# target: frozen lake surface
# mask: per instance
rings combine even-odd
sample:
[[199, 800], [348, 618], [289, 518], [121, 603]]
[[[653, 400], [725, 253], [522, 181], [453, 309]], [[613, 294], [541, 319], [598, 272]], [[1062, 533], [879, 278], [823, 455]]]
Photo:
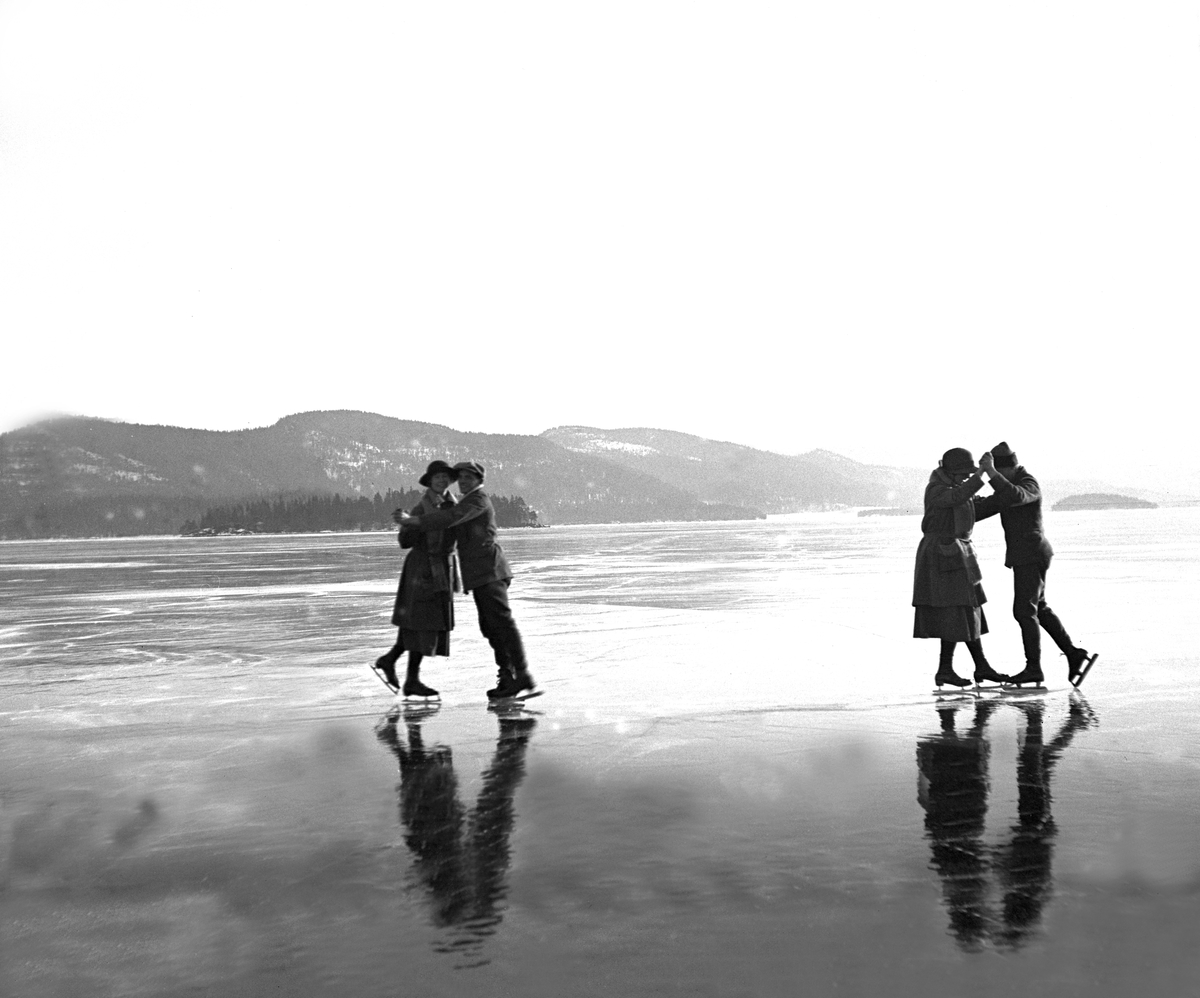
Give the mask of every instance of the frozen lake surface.
[[[33, 996], [732, 995], [1183, 995], [1200, 993], [1200, 672], [1200, 509], [1047, 514], [1055, 557], [1046, 595], [1078, 643], [1102, 654], [1082, 692], [934, 703], [935, 642], [911, 640], [911, 572], [919, 521], [828, 512], [749, 523], [616, 525], [505, 532], [501, 538], [517, 573], [511, 594], [535, 675], [548, 693], [522, 712], [489, 712], [483, 694], [495, 673], [469, 598], [460, 598], [451, 658], [427, 660], [422, 677], [443, 692], [440, 709], [401, 709], [366, 667], [393, 639], [389, 616], [401, 556], [393, 534], [0, 542], [0, 995]], [[998, 522], [976, 528], [989, 599], [988, 657], [1000, 671], [1018, 671], [1022, 657]], [[1046, 639], [1043, 660], [1051, 680], [1065, 686], [1065, 662]]]

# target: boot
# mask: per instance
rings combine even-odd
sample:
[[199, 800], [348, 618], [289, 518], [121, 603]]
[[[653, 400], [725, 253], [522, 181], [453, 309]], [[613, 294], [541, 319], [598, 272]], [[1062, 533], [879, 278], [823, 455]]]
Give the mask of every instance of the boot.
[[393, 692], [399, 692], [400, 684], [395, 669], [395, 658], [389, 653], [378, 658], [372, 666], [372, 670], [376, 673], [384, 684]]
[[1013, 680], [1007, 675], [996, 672], [985, 660], [983, 663], [976, 665], [973, 676], [975, 684], [979, 685], [986, 681], [996, 683], [1007, 683]]
[[1085, 665], [1089, 664], [1089, 653], [1084, 649], [1078, 648], [1074, 648], [1066, 654], [1068, 665], [1068, 680], [1073, 685], [1078, 685], [1081, 674], [1084, 670]]
[[513, 675], [507, 667], [502, 666], [497, 669], [497, 686], [486, 691], [486, 695], [490, 701], [503, 698], [509, 695], [506, 691], [513, 682]]
[[496, 696], [492, 697], [493, 691], [489, 691], [489, 696], [493, 699], [525, 699], [541, 695], [542, 691], [538, 690], [531, 674], [526, 670], [521, 670], [509, 676], [506, 682], [502, 682], [496, 691]]
[[403, 688], [403, 696], [408, 697], [435, 698], [441, 697], [438, 691], [425, 685], [418, 679], [406, 679]]
[[941, 640], [938, 667], [935, 677], [935, 683], [939, 689], [944, 684], [949, 684], [956, 687], [964, 687], [970, 685], [970, 681], [957, 676], [953, 669], [953, 658], [956, 646], [955, 642], [947, 640]]
[[1006, 683], [1018, 686], [1025, 685], [1033, 685], [1040, 686], [1044, 684], [1044, 675], [1039, 665], [1027, 665], [1022, 672], [1008, 678]]

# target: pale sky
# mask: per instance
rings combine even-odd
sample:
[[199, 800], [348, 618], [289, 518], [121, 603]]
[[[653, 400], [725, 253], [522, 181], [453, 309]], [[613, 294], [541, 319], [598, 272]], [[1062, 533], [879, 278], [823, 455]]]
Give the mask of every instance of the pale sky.
[[483, 432], [535, 433], [559, 424], [662, 427], [794, 454], [819, 446], [865, 461], [930, 467], [950, 445], [981, 449], [1004, 437], [1046, 477], [1098, 475], [1117, 464], [1198, 475], [1193, 354], [1200, 318], [1200, 12], [1193, 3], [736, 2], [472, 3], [120, 0], [0, 0], [0, 432], [52, 411], [224, 430], [265, 425], [298, 410], [352, 408]]

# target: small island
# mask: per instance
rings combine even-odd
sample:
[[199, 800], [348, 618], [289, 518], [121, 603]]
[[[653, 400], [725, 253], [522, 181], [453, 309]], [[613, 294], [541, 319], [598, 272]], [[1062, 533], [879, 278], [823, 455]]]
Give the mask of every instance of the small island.
[[1058, 511], [1117, 509], [1145, 509], [1158, 508], [1157, 504], [1134, 497], [1103, 493], [1088, 493], [1069, 496], [1053, 504], [1052, 509]]

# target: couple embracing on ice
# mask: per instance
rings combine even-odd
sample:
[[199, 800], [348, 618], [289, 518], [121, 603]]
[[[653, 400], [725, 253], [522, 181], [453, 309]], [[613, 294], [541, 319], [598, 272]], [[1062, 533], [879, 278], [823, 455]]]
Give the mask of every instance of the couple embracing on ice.
[[[1046, 575], [1054, 552], [1043, 532], [1040, 483], [1020, 464], [1008, 443], [1002, 442], [981, 456], [977, 467], [969, 450], [955, 447], [945, 452], [925, 490], [921, 540], [916, 557], [913, 597], [915, 638], [939, 638], [941, 645], [935, 684], [965, 687], [972, 682], [955, 674], [952, 661], [957, 642], [965, 642], [974, 663], [974, 682], [1041, 686], [1044, 682], [1040, 656], [1040, 631], [1044, 629], [1067, 658], [1069, 682], [1078, 687], [1097, 657], [1074, 645], [1059, 618], [1045, 602]], [[1013, 614], [1020, 626], [1025, 656], [1025, 668], [1013, 677], [996, 672], [987, 662], [980, 637], [989, 631], [982, 604], [986, 601], [971, 536], [975, 521], [1000, 514], [1006, 541], [1006, 566], [1013, 570], [1014, 591]], [[981, 498], [976, 496], [987, 474], [994, 494]]]
[[[485, 693], [490, 701], [525, 699], [539, 694], [528, 668], [523, 642], [509, 606], [508, 589], [513, 574], [497, 539], [496, 513], [484, 487], [485, 470], [477, 461], [467, 461], [452, 465], [435, 459], [418, 482], [427, 490], [412, 511], [396, 510], [392, 518], [400, 527], [398, 538], [401, 547], [410, 550], [403, 565], [391, 622], [398, 628], [396, 644], [371, 666], [392, 692], [402, 692], [406, 698], [437, 698], [439, 692], [420, 681], [420, 665], [426, 656], [449, 656], [450, 632], [454, 626], [454, 592], [469, 591], [477, 608], [480, 630], [492, 647], [498, 670], [497, 685]], [[395, 670], [398, 659], [407, 651], [407, 672], [402, 684]], [[456, 501], [449, 488], [456, 481], [460, 497]]]

